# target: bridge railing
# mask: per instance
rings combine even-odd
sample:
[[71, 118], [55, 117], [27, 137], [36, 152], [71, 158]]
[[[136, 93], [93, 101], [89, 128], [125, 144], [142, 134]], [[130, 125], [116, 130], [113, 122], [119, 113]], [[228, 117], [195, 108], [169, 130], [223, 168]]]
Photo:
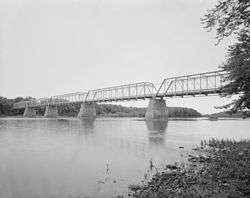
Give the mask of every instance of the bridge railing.
[[225, 80], [226, 74], [226, 72], [222, 71], [213, 71], [215, 72], [210, 72], [191, 75], [182, 76], [178, 77], [164, 79], [162, 83], [157, 91], [156, 96], [159, 97], [171, 97], [176, 96], [195, 95], [219, 93], [222, 87], [226, 84]]

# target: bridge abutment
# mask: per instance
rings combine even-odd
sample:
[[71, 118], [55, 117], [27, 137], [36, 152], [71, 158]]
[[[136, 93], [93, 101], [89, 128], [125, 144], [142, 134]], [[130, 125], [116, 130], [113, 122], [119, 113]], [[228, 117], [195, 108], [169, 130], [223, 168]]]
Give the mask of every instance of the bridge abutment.
[[44, 117], [49, 118], [57, 118], [58, 116], [58, 111], [57, 106], [47, 105], [49, 106], [46, 106]]
[[83, 119], [95, 119], [96, 117], [96, 112], [95, 103], [93, 102], [85, 102], [81, 104], [81, 106], [80, 110], [78, 114], [78, 118]]
[[146, 120], [168, 120], [168, 110], [166, 106], [166, 103], [164, 99], [160, 99], [152, 98], [154, 99], [150, 99], [145, 117]]
[[23, 116], [26, 117], [36, 117], [36, 111], [34, 107], [25, 107], [25, 110]]

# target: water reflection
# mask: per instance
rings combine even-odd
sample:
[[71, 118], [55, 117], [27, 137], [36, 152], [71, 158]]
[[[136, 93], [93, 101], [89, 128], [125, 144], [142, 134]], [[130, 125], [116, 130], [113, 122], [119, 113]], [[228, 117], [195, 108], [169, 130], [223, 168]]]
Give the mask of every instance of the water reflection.
[[162, 132], [164, 133], [166, 129], [168, 122], [169, 121], [159, 120], [147, 120], [146, 123], [147, 127], [150, 132], [155, 132], [162, 133]]
[[165, 140], [165, 134], [168, 122], [163, 120], [147, 120], [146, 123], [147, 128], [149, 132], [149, 142], [155, 145], [160, 145], [164, 144]]
[[81, 119], [79, 120], [80, 126], [80, 127], [84, 129], [85, 133], [93, 133], [94, 129], [94, 124], [95, 120], [93, 119]]

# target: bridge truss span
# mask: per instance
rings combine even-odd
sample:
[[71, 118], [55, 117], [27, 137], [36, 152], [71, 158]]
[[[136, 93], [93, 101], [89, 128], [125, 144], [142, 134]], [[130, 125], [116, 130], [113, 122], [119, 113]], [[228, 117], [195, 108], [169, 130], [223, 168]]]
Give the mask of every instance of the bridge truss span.
[[116, 101], [133, 100], [149, 98], [155, 97], [154, 96], [156, 92], [156, 89], [153, 83], [147, 82], [139, 82], [141, 83], [136, 83], [118, 86], [111, 87], [93, 90], [91, 90], [87, 93], [86, 102], [101, 102]]
[[225, 76], [226, 78], [226, 72], [222, 71], [213, 71], [215, 72], [210, 72], [191, 75], [182, 76], [164, 79], [157, 90], [153, 83], [147, 82], [143, 82], [123, 85], [91, 90], [87, 92], [78, 92], [52, 96], [53, 97], [35, 99], [27, 101], [22, 101], [14, 104], [14, 109], [19, 109], [29, 107], [57, 106], [65, 104], [74, 103], [110, 102], [115, 101], [135, 100], [151, 98], [151, 99], [181, 96], [192, 96], [213, 94], [217, 94], [221, 92], [221, 88], [226, 85]]
[[65, 104], [73, 103], [92, 102], [109, 102], [116, 101], [133, 100], [149, 98], [155, 97], [156, 89], [153, 83], [145, 82], [136, 83], [130, 84], [99, 89], [91, 90], [87, 92], [80, 92], [64, 94], [60, 95], [56, 95], [49, 98], [43, 98], [35, 99], [27, 101], [22, 101], [14, 104], [14, 109], [19, 109], [29, 107], [36, 107], [49, 106], [49, 105], [53, 106], [57, 106]]
[[139, 82], [141, 83], [136, 83], [110, 87], [98, 89], [90, 90], [87, 92], [83, 92], [73, 93], [61, 95], [52, 96], [49, 100], [51, 100], [48, 102], [52, 105], [63, 104], [68, 103], [89, 102], [97, 102], [118, 101], [131, 100], [142, 99], [146, 98], [153, 97], [156, 92], [156, 90], [154, 86], [154, 84], [147, 82]]
[[213, 94], [217, 94], [221, 92], [221, 88], [226, 84], [225, 78], [226, 76], [226, 72], [222, 71], [215, 71], [213, 72], [209, 72], [191, 75], [182, 76], [164, 79], [156, 93], [156, 97], [159, 97], [164, 98], [162, 97], [189, 96], [204, 95]]

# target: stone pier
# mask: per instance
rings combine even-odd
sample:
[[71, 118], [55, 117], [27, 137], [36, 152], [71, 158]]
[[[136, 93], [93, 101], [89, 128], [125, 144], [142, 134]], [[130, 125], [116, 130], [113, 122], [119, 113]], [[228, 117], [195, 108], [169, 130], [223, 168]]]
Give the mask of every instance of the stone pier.
[[49, 105], [47, 106], [46, 107], [44, 117], [49, 118], [57, 118], [58, 116], [58, 111], [57, 106], [53, 106]]
[[165, 101], [164, 99], [160, 99], [152, 98], [154, 99], [150, 99], [146, 114], [145, 115], [145, 119], [148, 120], [168, 120], [168, 112]]
[[36, 117], [36, 111], [34, 107], [26, 107], [23, 115], [25, 117]]
[[96, 114], [95, 103], [93, 102], [85, 102], [81, 104], [81, 106], [80, 110], [78, 114], [78, 118], [83, 119], [94, 119], [96, 118]]

